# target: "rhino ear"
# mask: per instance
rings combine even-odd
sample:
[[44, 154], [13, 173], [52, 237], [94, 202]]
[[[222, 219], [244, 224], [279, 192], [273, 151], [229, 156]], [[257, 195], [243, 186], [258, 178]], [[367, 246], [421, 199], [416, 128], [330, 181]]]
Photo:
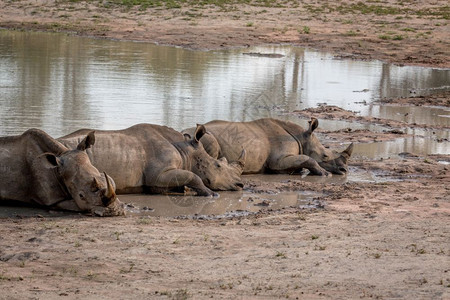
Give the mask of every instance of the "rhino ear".
[[83, 151], [89, 148], [93, 145], [95, 144], [95, 131], [92, 131], [78, 144], [77, 149]]
[[43, 160], [45, 167], [50, 168], [57, 167], [62, 165], [62, 161], [55, 155], [51, 153], [45, 153], [40, 156]]
[[310, 121], [308, 121], [309, 125], [309, 127], [308, 132], [311, 133], [317, 128], [319, 124], [318, 119], [312, 117]]
[[197, 127], [194, 134], [194, 140], [197, 142], [199, 142], [201, 138], [202, 138], [205, 133], [206, 135], [206, 129], [204, 125], [198, 124], [197, 123]]
[[191, 135], [187, 133], [183, 133], [183, 134], [185, 141], [188, 141], [192, 139]]

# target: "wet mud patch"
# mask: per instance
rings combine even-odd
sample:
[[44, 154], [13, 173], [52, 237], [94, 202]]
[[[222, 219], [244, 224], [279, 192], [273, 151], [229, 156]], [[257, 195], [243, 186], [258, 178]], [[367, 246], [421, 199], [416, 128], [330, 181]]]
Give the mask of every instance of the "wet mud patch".
[[242, 54], [244, 55], [256, 57], [277, 58], [281, 58], [285, 56], [285, 55], [277, 53], [270, 53], [252, 52], [246, 52]]
[[449, 161], [448, 155], [432, 155], [424, 156], [411, 153], [400, 153], [396, 158], [367, 161], [355, 161], [351, 163], [351, 167], [356, 167], [365, 170], [369, 170], [373, 172], [378, 172], [384, 176], [390, 176], [393, 178], [405, 176], [404, 178], [420, 177], [423, 176], [440, 178], [449, 176], [449, 166], [441, 162], [445, 162]]
[[405, 138], [413, 136], [407, 133], [402, 130], [396, 129], [387, 129], [380, 132], [374, 132], [370, 130], [366, 129], [359, 129], [345, 128], [340, 130], [332, 131], [320, 131], [319, 129], [319, 134], [329, 140], [340, 142], [344, 141], [348, 142], [369, 143], [373, 143], [394, 140], [400, 138]]
[[373, 183], [390, 182], [399, 181], [402, 179], [396, 177], [389, 173], [383, 170], [377, 170], [367, 169], [356, 166], [350, 166], [348, 171], [352, 174], [349, 177], [349, 182], [368, 183]]
[[[133, 209], [129, 212], [134, 215], [141, 215], [174, 217], [178, 219], [203, 220], [213, 220], [230, 219], [278, 213], [288, 210], [303, 211], [313, 211], [319, 209], [326, 209], [330, 201], [342, 198], [349, 194], [353, 197], [359, 192], [360, 186], [384, 184], [390, 185], [399, 182], [409, 181], [414, 182], [423, 177], [431, 178], [432, 174], [423, 174], [423, 167], [408, 167], [408, 164], [397, 164], [400, 158], [390, 160], [387, 165], [398, 165], [392, 169], [383, 167], [386, 160], [380, 160], [372, 162], [371, 167], [366, 167], [366, 161], [351, 163], [349, 175], [343, 176], [335, 175], [330, 177], [280, 174], [248, 175], [243, 176], [244, 182], [244, 192], [221, 192], [219, 198], [209, 198], [180, 196], [130, 195]], [[158, 202], [153, 202], [158, 198]]]
[[325, 208], [325, 202], [317, 200], [324, 195], [318, 191], [310, 191], [299, 189], [289, 189], [290, 183], [269, 184], [265, 187], [255, 189], [255, 185], [250, 183], [246, 183], [244, 191], [238, 192], [220, 192], [219, 197], [212, 198], [208, 197], [184, 196], [132, 194], [128, 195], [121, 195], [120, 200], [126, 203], [127, 211], [128, 215], [160, 217], [172, 217], [186, 219], [202, 220], [225, 219], [244, 217], [251, 215], [281, 210], [288, 208], [306, 209]]
[[[389, 118], [382, 118], [370, 116], [362, 116], [357, 112], [346, 110], [337, 106], [323, 104], [317, 107], [300, 110], [295, 110], [290, 113], [301, 118], [306, 118], [308, 119], [312, 117], [320, 119], [345, 121], [350, 122], [357, 122], [362, 124], [375, 125], [380, 126], [380, 132], [371, 132], [371, 135], [385, 136], [385, 139], [397, 137], [394, 135], [403, 134], [404, 129], [411, 128], [446, 130], [450, 129], [450, 127], [444, 122], [441, 123], [435, 122], [431, 124], [421, 123], [420, 124], [407, 117], [412, 113], [405, 111], [397, 112], [395, 117]], [[351, 133], [352, 128], [344, 129], [345, 130]], [[440, 110], [441, 114], [445, 114], [445, 110]], [[381, 130], [384, 126], [385, 130]]]
[[[438, 93], [434, 93], [430, 95], [421, 95], [417, 96], [413, 95], [411, 97], [399, 98], [386, 98], [375, 102], [375, 103], [382, 104], [411, 105], [417, 106], [450, 107], [450, 100], [449, 102], [450, 94], [450, 90], [441, 92]], [[410, 93], [415, 94], [418, 92], [415, 90], [411, 90]], [[430, 93], [434, 90], [428, 90], [426, 92]]]
[[376, 169], [369, 169], [353, 166], [348, 168], [352, 175], [350, 177], [348, 181], [355, 183], [372, 183], [376, 184], [385, 183], [391, 183], [409, 181], [417, 182], [421, 178], [430, 178], [433, 176], [429, 174], [421, 174], [416, 172], [410, 173], [408, 172], [412, 170], [399, 169], [394, 172], [390, 172], [382, 168]]

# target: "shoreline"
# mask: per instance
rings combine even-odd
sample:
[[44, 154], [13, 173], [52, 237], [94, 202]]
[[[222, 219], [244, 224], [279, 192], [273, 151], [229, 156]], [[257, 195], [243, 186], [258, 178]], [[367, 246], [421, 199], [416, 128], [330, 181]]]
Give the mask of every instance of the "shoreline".
[[[179, 8], [164, 9], [160, 7], [141, 9], [137, 7], [127, 7], [113, 4], [107, 9], [98, 3], [76, 2], [64, 2], [37, 0], [24, 0], [0, 5], [0, 27], [8, 29], [62, 32], [83, 36], [121, 40], [150, 42], [159, 45], [175, 46], [196, 50], [214, 50], [274, 44], [285, 44], [332, 53], [337, 57], [365, 60], [378, 60], [399, 65], [412, 65], [441, 68], [450, 68], [450, 44], [448, 14], [444, 9], [439, 15], [446, 2], [441, 0], [431, 3], [416, 3], [405, 6], [398, 5], [395, 1], [387, 0], [386, 8], [393, 8], [391, 13], [382, 14], [374, 12], [370, 14], [356, 10], [348, 10], [353, 4], [348, 0], [342, 1], [341, 6], [328, 6], [320, 2], [306, 1], [298, 6], [272, 7], [254, 6], [242, 4], [223, 8], [215, 6], [191, 6], [184, 4]], [[407, 15], [408, 10], [413, 10], [416, 15]], [[347, 10], [338, 9], [344, 6]]]
[[[449, 241], [450, 237], [450, 153], [438, 155], [419, 155], [391, 150], [393, 158], [369, 159], [353, 154], [348, 163], [352, 171], [367, 173], [372, 179], [337, 183], [318, 180], [308, 181], [294, 175], [287, 179], [270, 181], [262, 176], [244, 178], [244, 192], [260, 195], [261, 199], [240, 198], [255, 206], [264, 198], [264, 208], [260, 213], [220, 219], [190, 219], [131, 215], [109, 218], [51, 212], [47, 215], [35, 214], [31, 217], [15, 214], [0, 219], [0, 286], [4, 292], [0, 299], [55, 299], [64, 296], [71, 299], [211, 299], [281, 299], [450, 299]], [[254, 45], [287, 43], [333, 53], [338, 57], [357, 59], [375, 59], [389, 63], [450, 69], [449, 22], [427, 16], [397, 14], [401, 9], [395, 1], [384, 0], [383, 5], [397, 9], [386, 15], [348, 13], [329, 3], [306, 0], [290, 11], [282, 8], [239, 5], [228, 11], [212, 7], [169, 9], [148, 8], [144, 11], [117, 6], [107, 9], [92, 2], [59, 2], [55, 0], [23, 0], [0, 3], [0, 26], [18, 29], [74, 33], [79, 36], [155, 43], [192, 49], [206, 47], [211, 50]], [[379, 132], [351, 128], [328, 132], [317, 130], [319, 140], [325, 135], [333, 148], [336, 142], [374, 143], [412, 137], [418, 144], [424, 139], [414, 130], [408, 135], [404, 129], [450, 130], [447, 125], [437, 126], [395, 121], [391, 119], [361, 118], [357, 113], [333, 106], [289, 112], [303, 118], [344, 119], [356, 124], [380, 124], [389, 130]], [[437, 106], [450, 107], [449, 89], [431, 95], [382, 100], [377, 105]], [[298, 204], [278, 210], [274, 208], [275, 195], [285, 192], [312, 192], [319, 206], [304, 209]], [[438, 0], [434, 4], [407, 2], [408, 9], [426, 12], [449, 3]], [[354, 7], [352, 0], [338, 1], [345, 8]], [[447, 148], [450, 140], [441, 140]]]

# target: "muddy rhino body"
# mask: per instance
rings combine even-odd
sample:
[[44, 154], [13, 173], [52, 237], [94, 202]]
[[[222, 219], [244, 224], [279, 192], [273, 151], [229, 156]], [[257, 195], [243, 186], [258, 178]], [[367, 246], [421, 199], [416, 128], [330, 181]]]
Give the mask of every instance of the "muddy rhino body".
[[10, 200], [36, 204], [49, 207], [75, 211], [87, 211], [100, 216], [123, 215], [123, 208], [114, 191], [114, 184], [109, 176], [101, 173], [92, 165], [85, 150], [95, 143], [95, 136], [91, 133], [85, 135], [75, 147], [71, 150], [60, 143], [41, 130], [31, 129], [21, 135], [15, 136], [0, 137], [0, 200]]
[[[183, 191], [183, 187], [188, 187], [196, 191], [198, 195], [206, 196], [215, 194], [211, 190], [239, 190], [243, 187], [240, 176], [244, 165], [245, 155], [240, 155], [234, 164], [214, 159], [207, 154], [199, 141], [205, 132], [204, 127], [200, 126], [194, 130], [192, 139], [187, 139], [179, 132], [169, 127], [150, 124], [139, 124], [123, 130], [96, 130], [96, 140], [99, 146], [88, 150], [88, 154], [94, 166], [105, 171], [113, 177], [116, 184], [117, 193], [134, 193], [138, 192], [155, 193], [162, 193], [174, 190]], [[84, 129], [57, 139], [67, 146], [72, 146], [78, 143], [84, 134], [90, 130]]]
[[[299, 171], [303, 168], [308, 169], [313, 175], [326, 175], [330, 172], [336, 174], [345, 174], [347, 170], [347, 161], [351, 154], [353, 145], [351, 145], [341, 153], [325, 148], [320, 142], [313, 132], [318, 127], [318, 119], [312, 119], [309, 123], [309, 128], [305, 130], [300, 126], [294, 123], [271, 118], [266, 118], [248, 122], [232, 122], [217, 120], [203, 124], [208, 132], [200, 139], [206, 151], [213, 157], [217, 158], [224, 157], [229, 160], [235, 159], [244, 148], [247, 154], [244, 174], [255, 173], [290, 173]], [[193, 133], [193, 128], [182, 131], [189, 135]]]

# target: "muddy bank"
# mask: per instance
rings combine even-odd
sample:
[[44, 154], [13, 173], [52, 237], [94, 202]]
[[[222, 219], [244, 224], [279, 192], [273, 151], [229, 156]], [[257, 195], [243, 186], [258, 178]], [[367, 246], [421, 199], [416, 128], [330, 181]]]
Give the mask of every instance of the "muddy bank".
[[261, 213], [238, 217], [201, 220], [142, 217], [130, 216], [104, 219], [73, 215], [61, 217], [18, 218], [0, 219], [0, 285], [7, 294], [1, 294], [0, 299], [51, 298], [65, 296], [71, 298], [102, 298], [123, 299], [131, 295], [135, 298], [204, 299], [209, 298], [232, 299], [238, 295], [245, 298], [332, 299], [370, 298], [431, 299], [445, 299], [449, 297], [450, 278], [448, 265], [450, 228], [447, 221], [450, 215], [449, 166], [441, 162], [450, 162], [449, 156], [424, 158], [406, 154], [400, 159], [377, 161], [353, 161], [351, 167], [353, 171], [368, 169], [381, 179], [376, 182], [352, 182], [337, 184], [303, 182], [294, 176], [291, 180], [271, 184], [253, 179], [246, 182], [246, 187], [263, 193], [290, 190], [310, 190], [322, 192], [324, 206], [312, 209], [287, 208], [280, 210], [265, 210]]
[[328, 51], [336, 54], [336, 58], [375, 59], [402, 64], [441, 67], [450, 67], [448, 46], [450, 42], [448, 18], [449, 14], [448, 2], [442, 0], [431, 2], [424, 1], [403, 3], [388, 0], [381, 3], [367, 4], [347, 0], [336, 3], [310, 1], [294, 2], [275, 1], [262, 3], [240, 4], [238, 0], [233, 4], [216, 6], [192, 2], [184, 3], [178, 2], [167, 9], [163, 5], [130, 7], [109, 2], [23, 0], [21, 1], [5, 1], [0, 4], [0, 27], [17, 29], [67, 32], [78, 35], [127, 40], [146, 41], [161, 44], [180, 46], [195, 49], [219, 49], [273, 43], [286, 43]]
[[[413, 153], [392, 153], [391, 159], [375, 160], [359, 158], [356, 153], [350, 161], [350, 172], [360, 180], [332, 181], [322, 177], [308, 182], [297, 176], [269, 181], [262, 178], [245, 178], [245, 190], [263, 196], [268, 201], [259, 213], [230, 215], [220, 218], [175, 218], [134, 215], [102, 219], [79, 214], [53, 213], [32, 217], [14, 216], [0, 220], [0, 299], [104, 298], [113, 299], [135, 298], [190, 299], [280, 298], [295, 299], [391, 299], [450, 299], [449, 241], [450, 237], [450, 154], [421, 156]], [[409, 13], [394, 10], [392, 14], [365, 14], [334, 9], [331, 4], [304, 2], [297, 7], [288, 8], [238, 5], [229, 10], [213, 7], [139, 10], [113, 6], [107, 8], [96, 2], [24, 1], [1, 2], [0, 25], [9, 28], [61, 31], [90, 36], [147, 41], [203, 49], [285, 42], [333, 51], [338, 57], [373, 58], [399, 63], [448, 67], [448, 24], [437, 14], [418, 14], [420, 10], [434, 12], [447, 5], [442, 1], [427, 3], [408, 3]], [[347, 129], [319, 134], [342, 142], [369, 143], [406, 136], [404, 128], [431, 128], [426, 124], [412, 124], [385, 119], [365, 118], [337, 107], [323, 106], [309, 110], [289, 112], [302, 118], [342, 119], [364, 124], [377, 123], [388, 129], [381, 132]], [[292, 206], [273, 210], [272, 201], [279, 193], [296, 191], [314, 194], [315, 207]], [[448, 93], [431, 96], [383, 100], [389, 104], [449, 106]], [[398, 7], [393, 1], [385, 1], [386, 6]], [[351, 6], [351, 1], [341, 1], [342, 6]]]
[[379, 105], [386, 104], [404, 105], [425, 106], [433, 106], [446, 107], [450, 107], [450, 91], [445, 91], [431, 95], [417, 96], [413, 97], [401, 98], [383, 99], [377, 103], [381, 104]]
[[[288, 113], [300, 118], [307, 119], [313, 117], [326, 120], [342, 120], [370, 125], [377, 125], [384, 129], [375, 132], [367, 129], [353, 129], [349, 127], [339, 130], [329, 131], [318, 129], [318, 133], [329, 140], [333, 140], [343, 142], [352, 142], [363, 143], [378, 142], [410, 137], [412, 135], [407, 133], [407, 129], [446, 130], [450, 130], [450, 126], [411, 123], [389, 119], [365, 116], [360, 116], [357, 112], [346, 110], [336, 106], [323, 104], [317, 107], [309, 108], [302, 110], [295, 110]], [[446, 91], [438, 94], [404, 98], [396, 98], [375, 102], [376, 105], [399, 105], [408, 106], [412, 105], [417, 106], [450, 107], [450, 92]], [[439, 142], [449, 142], [445, 139], [438, 139]]]
[[[98, 218], [77, 214], [52, 214], [48, 216], [0, 218], [0, 287], [8, 293], [0, 295], [0, 299], [53, 298], [65, 296], [71, 298], [102, 298], [121, 299], [126, 298], [201, 299], [211, 298], [232, 299], [238, 295], [245, 298], [332, 299], [376, 298], [425, 299], [445, 299], [449, 297], [450, 271], [448, 266], [450, 230], [448, 219], [450, 215], [450, 155], [432, 155], [422, 156], [411, 153], [401, 153], [389, 159], [372, 160], [353, 158], [348, 165], [353, 179], [363, 174], [360, 179], [332, 181], [320, 176], [307, 181], [296, 175], [267, 180], [262, 176], [244, 176], [245, 190], [258, 195], [263, 195], [267, 202], [259, 212], [247, 214], [232, 213], [218, 217], [188, 217], [174, 218], [145, 216], [128, 213], [126, 217]], [[285, 192], [313, 193], [315, 205], [310, 207], [292, 205], [283, 209], [274, 209], [271, 204], [278, 194]]]

